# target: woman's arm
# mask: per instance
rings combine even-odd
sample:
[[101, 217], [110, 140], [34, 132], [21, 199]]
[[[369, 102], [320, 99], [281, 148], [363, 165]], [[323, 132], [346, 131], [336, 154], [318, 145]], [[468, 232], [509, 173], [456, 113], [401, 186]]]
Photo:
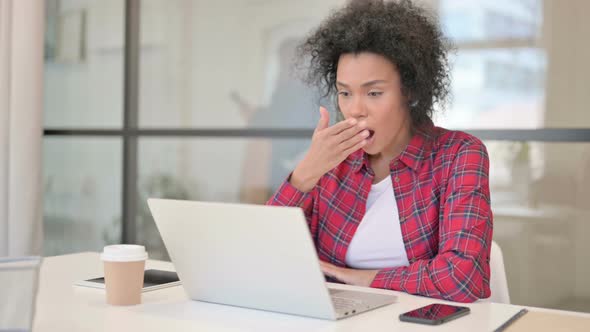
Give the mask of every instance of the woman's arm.
[[317, 204], [313, 204], [318, 201], [318, 189], [323, 176], [341, 163], [352, 153], [360, 149], [367, 141], [368, 133], [366, 121], [358, 122], [354, 119], [344, 120], [329, 127], [329, 113], [324, 107], [320, 107], [320, 119], [312, 137], [312, 143], [304, 158], [268, 202], [267, 205], [290, 206], [302, 207], [315, 243], [317, 238], [318, 218]]
[[490, 206], [489, 179], [489, 160], [485, 146], [477, 139], [460, 148], [453, 164], [446, 189], [447, 194], [441, 207], [444, 213], [439, 228], [439, 253], [432, 259], [415, 261], [408, 266], [380, 270], [371, 283], [371, 287], [400, 290], [410, 293], [460, 302], [470, 302], [490, 296], [489, 282], [490, 276], [489, 259], [492, 236], [492, 226], [493, 218]]
[[291, 174], [283, 183], [272, 197], [267, 201], [267, 205], [281, 206], [300, 207], [303, 211], [305, 216], [313, 238], [315, 243], [317, 232], [318, 216], [316, 211], [314, 211], [314, 203], [316, 199], [318, 189], [316, 185], [310, 192], [302, 192], [290, 183]]

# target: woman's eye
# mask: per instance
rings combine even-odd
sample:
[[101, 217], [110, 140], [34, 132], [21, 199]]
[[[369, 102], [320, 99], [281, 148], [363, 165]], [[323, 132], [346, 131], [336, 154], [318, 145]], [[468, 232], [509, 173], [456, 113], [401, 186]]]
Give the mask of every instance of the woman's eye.
[[379, 92], [374, 91], [370, 92], [369, 91], [369, 96], [373, 97], [377, 97], [383, 94], [383, 92]]
[[346, 91], [340, 91], [339, 90], [338, 95], [345, 97], [348, 97], [349, 95], [350, 94]]

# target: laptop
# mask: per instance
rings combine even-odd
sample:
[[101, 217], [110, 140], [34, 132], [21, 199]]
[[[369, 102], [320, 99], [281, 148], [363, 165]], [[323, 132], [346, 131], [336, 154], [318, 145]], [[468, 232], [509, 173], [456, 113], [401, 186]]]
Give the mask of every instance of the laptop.
[[26, 256], [24, 257], [0, 257], [0, 331], [31, 331], [35, 315], [35, 306], [37, 297], [39, 282], [39, 274], [42, 258], [38, 256]]
[[329, 289], [319, 265], [319, 261], [302, 209], [295, 207], [285, 207], [157, 199], [148, 199], [148, 205], [184, 288], [189, 297], [193, 300], [333, 320], [344, 318], [396, 302], [396, 296], [357, 291]]

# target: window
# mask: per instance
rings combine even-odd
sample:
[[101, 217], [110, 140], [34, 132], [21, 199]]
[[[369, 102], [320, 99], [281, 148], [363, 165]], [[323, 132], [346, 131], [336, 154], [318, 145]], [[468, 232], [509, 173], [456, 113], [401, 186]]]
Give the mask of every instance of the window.
[[[145, 203], [147, 196], [218, 201], [263, 203], [304, 154], [317, 119], [318, 93], [299, 82], [290, 62], [294, 46], [333, 9], [347, 1], [153, 0], [48, 0], [45, 77], [45, 255], [51, 255], [86, 250], [100, 250], [103, 245], [122, 241], [146, 244], [152, 258], [168, 259]], [[589, 208], [585, 201], [590, 180], [585, 171], [590, 165], [590, 95], [587, 90], [590, 65], [589, 23], [582, 14], [590, 11], [590, 3], [584, 0], [507, 0], [497, 1], [421, 0], [439, 15], [443, 31], [458, 47], [452, 58], [453, 102], [434, 122], [448, 128], [466, 130], [485, 140], [491, 159], [490, 180], [495, 221], [494, 238], [503, 249], [513, 303], [590, 312], [590, 268], [586, 261]]]

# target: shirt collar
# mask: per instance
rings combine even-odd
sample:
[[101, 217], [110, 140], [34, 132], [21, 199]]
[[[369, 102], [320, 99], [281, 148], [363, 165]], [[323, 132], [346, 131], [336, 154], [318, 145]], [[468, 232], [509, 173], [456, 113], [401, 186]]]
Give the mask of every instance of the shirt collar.
[[[432, 149], [432, 143], [436, 132], [434, 125], [428, 124], [415, 132], [407, 146], [402, 152], [397, 159], [415, 171], [419, 170], [423, 161], [427, 155], [427, 152]], [[363, 165], [368, 169], [370, 165], [369, 163], [368, 156], [361, 148], [348, 157], [351, 167], [354, 172], [359, 172]]]

